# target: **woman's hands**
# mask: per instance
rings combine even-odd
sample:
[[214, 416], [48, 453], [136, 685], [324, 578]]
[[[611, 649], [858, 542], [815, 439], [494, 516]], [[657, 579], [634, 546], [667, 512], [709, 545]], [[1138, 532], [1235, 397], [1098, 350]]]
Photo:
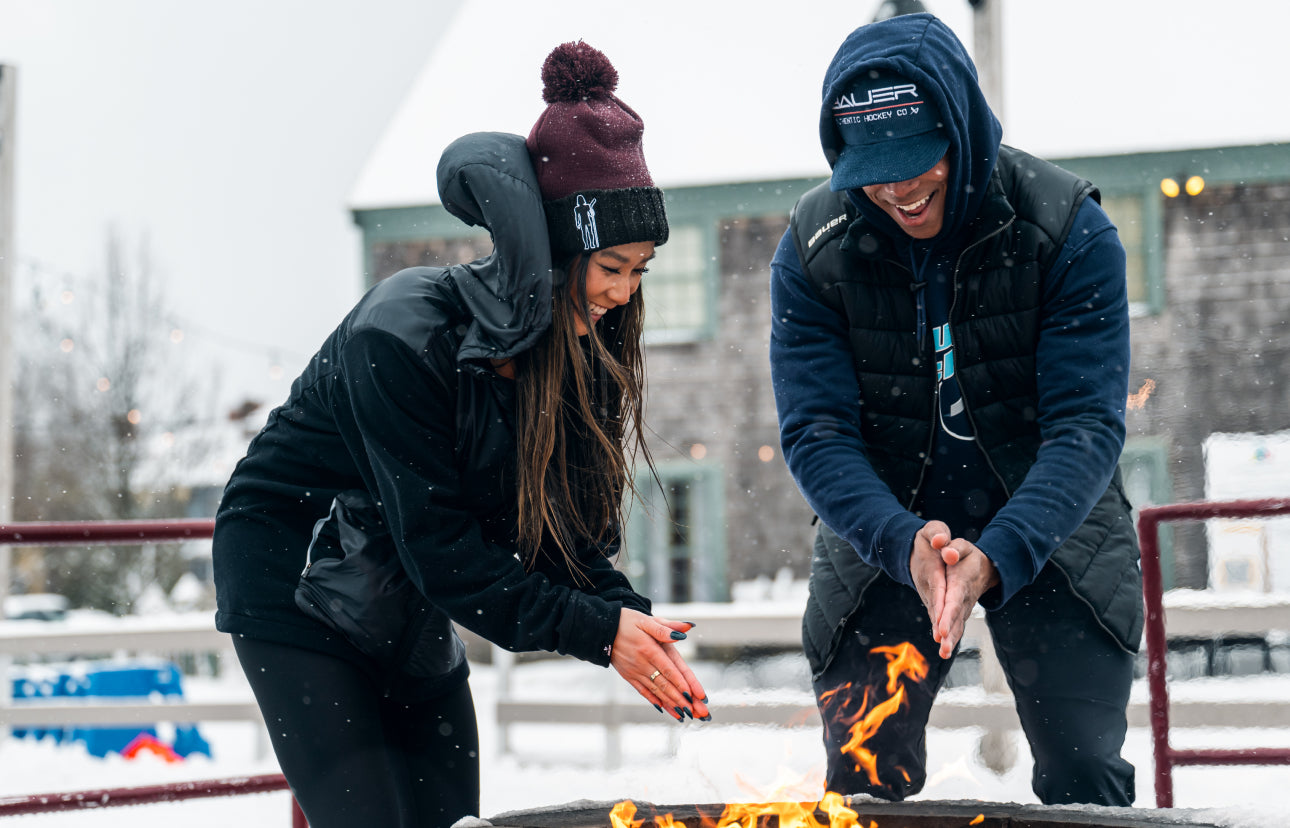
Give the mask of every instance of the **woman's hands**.
[[711, 718], [707, 705], [706, 693], [690, 668], [676, 649], [674, 642], [686, 638], [685, 633], [693, 627], [692, 623], [658, 618], [623, 607], [611, 654], [611, 665], [639, 694], [656, 707], [680, 721], [687, 716], [705, 721]]

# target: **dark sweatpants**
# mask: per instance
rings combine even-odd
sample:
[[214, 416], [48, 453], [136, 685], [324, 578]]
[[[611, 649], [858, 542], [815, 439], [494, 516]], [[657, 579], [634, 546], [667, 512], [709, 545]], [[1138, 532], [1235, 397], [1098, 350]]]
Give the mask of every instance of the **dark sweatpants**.
[[[1119, 755], [1127, 729], [1126, 713], [1134, 661], [1095, 620], [1091, 610], [1073, 592], [1060, 569], [1050, 563], [1035, 582], [1017, 593], [1004, 607], [986, 615], [999, 659], [1008, 679], [1034, 760], [1032, 789], [1044, 804], [1081, 803], [1127, 806], [1135, 799], [1134, 768]], [[927, 613], [915, 591], [882, 576], [865, 593], [863, 607], [850, 618], [835, 658], [814, 686], [817, 701], [829, 691], [839, 691], [821, 702], [828, 767], [827, 790], [847, 794], [863, 793], [898, 801], [921, 790], [926, 780], [925, 728], [936, 693], [943, 684], [951, 662], [940, 659]], [[920, 684], [901, 678], [909, 704], [887, 719], [862, 746], [876, 756], [879, 785], [873, 785], [866, 771], [840, 750], [851, 738], [851, 723], [830, 716], [865, 712], [887, 696], [887, 658], [870, 650], [908, 641], [927, 659], [928, 675]], [[860, 710], [865, 688], [870, 688], [870, 703]], [[852, 700], [844, 711], [839, 706], [845, 696]]]
[[318, 652], [234, 636], [235, 648], [264, 717], [279, 764], [311, 828], [352, 828], [359, 825], [440, 828], [479, 811], [479, 769], [477, 724], [469, 685], [465, 681], [435, 698], [414, 704], [401, 704], [384, 697], [370, 677], [350, 662]]

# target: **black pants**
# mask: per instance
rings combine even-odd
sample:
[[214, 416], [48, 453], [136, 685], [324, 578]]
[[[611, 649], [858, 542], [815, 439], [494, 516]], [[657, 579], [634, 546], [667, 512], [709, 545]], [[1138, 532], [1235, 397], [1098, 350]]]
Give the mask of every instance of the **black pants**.
[[[1074, 594], [1062, 573], [1050, 563], [1033, 583], [1016, 594], [1004, 607], [986, 615], [997, 654], [1008, 679], [1034, 760], [1032, 788], [1043, 804], [1082, 803], [1129, 806], [1135, 797], [1134, 768], [1120, 756], [1127, 728], [1126, 709], [1133, 676], [1133, 660], [1096, 621], [1090, 608]], [[866, 591], [862, 607], [849, 620], [836, 656], [814, 687], [824, 723], [824, 739], [828, 763], [827, 790], [847, 794], [863, 793], [898, 801], [921, 790], [926, 780], [925, 730], [934, 698], [945, 680], [951, 661], [940, 659], [927, 613], [916, 592], [883, 576]], [[904, 642], [914, 645], [926, 661], [928, 672], [922, 682], [900, 677], [892, 691], [903, 688], [906, 702], [857, 746], [851, 725], [889, 695], [887, 665], [891, 659], [876, 647], [890, 647]], [[856, 761], [857, 747], [863, 748], [873, 760], [878, 781], [875, 785], [863, 761]]]
[[478, 734], [472, 696], [467, 682], [421, 704], [401, 704], [384, 697], [370, 677], [350, 662], [319, 652], [234, 636], [235, 649], [264, 717], [279, 765], [312, 828], [352, 828], [356, 826], [414, 826], [422, 828], [449, 826], [464, 816], [479, 814]]

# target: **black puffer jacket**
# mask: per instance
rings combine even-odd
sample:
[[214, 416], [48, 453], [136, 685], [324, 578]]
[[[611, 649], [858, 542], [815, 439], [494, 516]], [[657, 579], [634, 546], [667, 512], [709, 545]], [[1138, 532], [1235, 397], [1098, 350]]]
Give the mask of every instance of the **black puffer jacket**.
[[511, 356], [530, 347], [550, 324], [552, 268], [540, 192], [521, 136], [480, 132], [450, 145], [439, 165], [439, 190], [445, 207], [458, 217], [491, 230], [495, 248], [489, 257], [462, 266], [407, 268], [372, 288], [327, 339], [232, 473], [217, 515], [213, 548], [219, 630], [354, 657], [357, 653], [336, 634], [297, 610], [293, 597], [315, 526], [342, 490], [366, 490], [380, 508], [407, 573], [426, 597], [452, 620], [507, 649], [555, 651], [607, 666], [621, 606], [648, 612], [649, 605], [612, 566], [608, 556], [617, 550], [588, 545], [581, 553], [590, 582], [579, 581], [553, 556], [527, 572], [516, 556], [514, 384], [491, 370], [487, 359]]

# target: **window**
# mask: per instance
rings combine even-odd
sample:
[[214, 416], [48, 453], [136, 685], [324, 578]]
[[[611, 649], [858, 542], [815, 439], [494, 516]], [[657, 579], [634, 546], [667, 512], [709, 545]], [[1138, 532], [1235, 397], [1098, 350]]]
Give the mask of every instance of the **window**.
[[694, 225], [676, 225], [671, 228], [668, 242], [659, 248], [642, 283], [642, 292], [646, 302], [646, 318], [645, 339], [650, 344], [694, 341], [711, 336], [713, 311], [713, 289], [708, 274], [708, 258], [705, 254], [706, 243], [701, 227]]
[[638, 590], [654, 601], [669, 603], [724, 600], [726, 596], [724, 539], [721, 530], [719, 474], [714, 467], [689, 465], [672, 467], [665, 464], [658, 469], [662, 490], [647, 474], [637, 480], [643, 501], [634, 505], [628, 521], [624, 560], [625, 570]]
[[443, 266], [472, 261], [487, 255], [491, 248], [491, 240], [484, 234], [464, 237], [432, 238], [411, 240], [375, 241], [370, 246], [371, 272], [374, 276], [373, 284], [384, 279], [405, 268], [419, 266]]
[[[1127, 439], [1119, 464], [1127, 497], [1134, 510], [1133, 516], [1136, 524], [1137, 510], [1147, 506], [1166, 504], [1172, 502], [1172, 489], [1167, 470], [1167, 448], [1163, 438], [1153, 437], [1140, 437]], [[1168, 521], [1158, 526], [1162, 585], [1163, 590], [1173, 589], [1176, 580], [1174, 560], [1172, 526]]]
[[1147, 261], [1147, 253], [1144, 242], [1144, 214], [1142, 197], [1137, 195], [1125, 195], [1109, 196], [1103, 195], [1102, 206], [1116, 227], [1127, 256], [1127, 267], [1128, 295], [1131, 311], [1138, 315], [1149, 312], [1153, 298], [1149, 283]]

